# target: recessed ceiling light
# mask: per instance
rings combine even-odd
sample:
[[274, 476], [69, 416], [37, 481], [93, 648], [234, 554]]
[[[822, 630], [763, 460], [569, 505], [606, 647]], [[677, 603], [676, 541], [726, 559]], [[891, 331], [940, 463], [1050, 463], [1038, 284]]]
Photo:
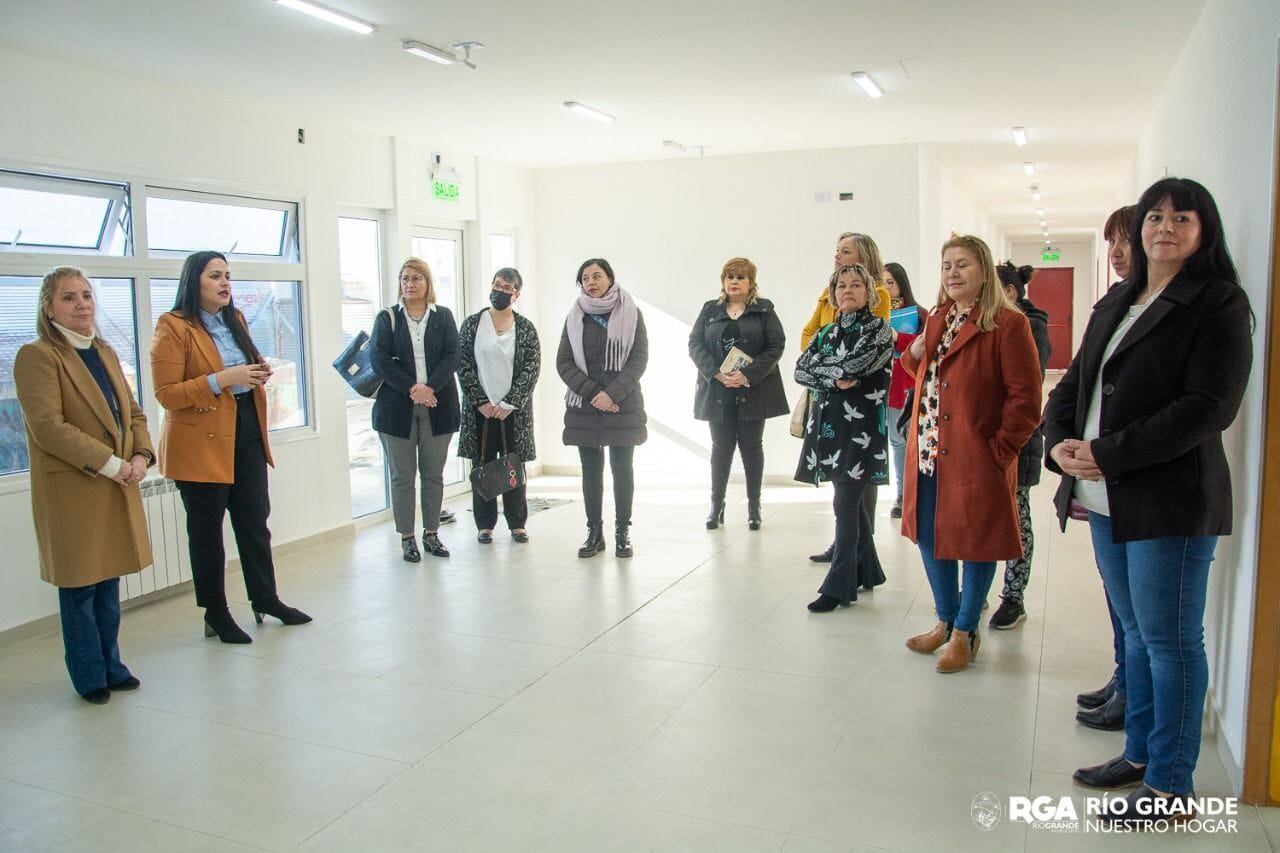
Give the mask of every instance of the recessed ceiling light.
[[570, 110], [606, 124], [612, 124], [615, 120], [615, 116], [576, 101], [565, 101], [564, 106]]
[[1033, 201], [1040, 201], [1042, 196], [1037, 186], [1032, 184], [1031, 190], [1031, 194]]
[[414, 40], [407, 40], [402, 43], [402, 49], [408, 53], [444, 65], [450, 65], [457, 62], [457, 57], [449, 52]]
[[361, 20], [306, 0], [274, 0], [280, 5], [361, 34], [371, 34], [376, 29], [373, 25]]
[[1031, 161], [1024, 161], [1023, 166], [1024, 170], [1027, 175], [1034, 175], [1036, 171], [1035, 163]]
[[1016, 145], [1020, 147], [1026, 145], [1028, 141], [1027, 133], [1025, 128], [1020, 126], [1012, 128], [1013, 139]]
[[1042, 208], [1038, 208], [1036, 211], [1037, 215], [1043, 220], [1046, 215], [1046, 211]]
[[1048, 239], [1044, 239], [1044, 243], [1046, 246], [1050, 246], [1052, 242]]
[[884, 93], [879, 86], [866, 71], [852, 72], [852, 77], [868, 96], [874, 99], [880, 98]]

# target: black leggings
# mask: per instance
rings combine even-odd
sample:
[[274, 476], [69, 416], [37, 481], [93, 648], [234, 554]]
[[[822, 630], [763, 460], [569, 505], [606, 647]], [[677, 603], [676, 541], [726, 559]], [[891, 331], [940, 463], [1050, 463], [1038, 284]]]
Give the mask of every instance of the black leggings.
[[[620, 526], [630, 525], [634, 492], [634, 446], [612, 446], [608, 448], [613, 485], [616, 524]], [[583, 494], [588, 523], [593, 525], [602, 523], [604, 447], [579, 447], [582, 470]]]
[[736, 408], [731, 410], [732, 417], [726, 420], [709, 422], [712, 445], [711, 458], [712, 480], [712, 502], [718, 504], [724, 500], [735, 447], [741, 455], [746, 481], [746, 490], [749, 501], [758, 502], [760, 498], [764, 459], [762, 442], [765, 420], [740, 421], [736, 419]]

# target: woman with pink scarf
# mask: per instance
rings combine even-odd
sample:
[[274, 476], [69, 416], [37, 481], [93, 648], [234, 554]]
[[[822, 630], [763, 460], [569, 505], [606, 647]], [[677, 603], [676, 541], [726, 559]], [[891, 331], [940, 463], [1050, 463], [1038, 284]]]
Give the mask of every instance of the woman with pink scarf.
[[633, 553], [628, 531], [634, 494], [633, 449], [647, 440], [646, 416], [639, 382], [648, 362], [648, 341], [643, 318], [632, 296], [616, 284], [612, 266], [601, 257], [583, 261], [576, 280], [581, 292], [568, 313], [558, 352], [557, 371], [567, 386], [564, 443], [579, 448], [583, 477], [583, 491], [589, 534], [577, 555], [591, 558], [607, 548], [603, 533], [603, 478], [605, 447], [609, 450], [615, 505], [615, 555], [629, 558]]

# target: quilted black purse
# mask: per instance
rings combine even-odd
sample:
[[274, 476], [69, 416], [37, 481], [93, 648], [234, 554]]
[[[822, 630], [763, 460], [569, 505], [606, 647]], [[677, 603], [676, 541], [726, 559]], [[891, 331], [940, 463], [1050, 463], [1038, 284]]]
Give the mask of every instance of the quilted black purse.
[[[384, 381], [374, 373], [371, 362], [371, 340], [369, 334], [362, 330], [358, 333], [333, 362], [333, 366], [349, 386], [357, 393], [366, 398], [373, 398]], [[390, 309], [384, 309], [389, 316], [392, 332], [395, 328], [395, 313]]]
[[[505, 431], [500, 425], [503, 447], [502, 455], [491, 461], [474, 467], [469, 475], [473, 491], [485, 500], [493, 500], [498, 496], [524, 485], [527, 480], [522, 459], [518, 453], [508, 452]], [[488, 432], [488, 423], [482, 423], [481, 459], [485, 454]]]

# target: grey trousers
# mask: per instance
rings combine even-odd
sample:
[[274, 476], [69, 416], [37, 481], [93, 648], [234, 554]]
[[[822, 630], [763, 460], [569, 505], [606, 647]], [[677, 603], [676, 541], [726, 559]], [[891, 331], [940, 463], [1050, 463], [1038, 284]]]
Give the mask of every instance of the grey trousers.
[[413, 535], [415, 528], [415, 487], [417, 479], [421, 478], [421, 507], [424, 529], [433, 532], [438, 529], [443, 495], [443, 472], [453, 434], [433, 435], [430, 422], [430, 411], [429, 407], [414, 405], [409, 438], [405, 438], [379, 433], [390, 473], [392, 508], [396, 529], [403, 536]]

